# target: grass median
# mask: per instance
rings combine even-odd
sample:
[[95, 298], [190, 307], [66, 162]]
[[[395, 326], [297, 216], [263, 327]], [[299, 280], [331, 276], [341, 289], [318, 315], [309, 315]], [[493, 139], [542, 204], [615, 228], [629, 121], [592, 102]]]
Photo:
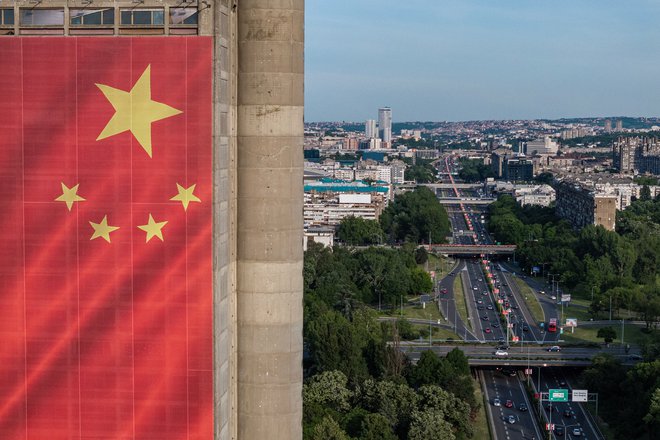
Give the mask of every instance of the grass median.
[[481, 402], [477, 411], [475, 419], [473, 423], [474, 429], [474, 434], [473, 438], [478, 439], [489, 439], [491, 436], [488, 421], [486, 415], [486, 411], [485, 406], [489, 404], [485, 399], [479, 382], [474, 380], [475, 397], [477, 402]]
[[[611, 325], [593, 326], [580, 326], [580, 322], [572, 334], [570, 329], [565, 328], [561, 338], [568, 342], [580, 342], [584, 341], [600, 343], [604, 342], [603, 338], [597, 338], [598, 329], [605, 327], [611, 327], [615, 330], [617, 337], [614, 339], [613, 344], [621, 344], [621, 329], [622, 331], [621, 321], [613, 321]], [[643, 327], [631, 324], [626, 324], [624, 332], [624, 343], [635, 345], [642, 345], [650, 339], [649, 335], [643, 332]]]
[[523, 280], [517, 277], [513, 277], [513, 280], [516, 284], [527, 306], [535, 321], [540, 322], [545, 322], [545, 316], [542, 308], [537, 298], [535, 293], [527, 283]]
[[463, 284], [460, 274], [456, 274], [453, 285], [453, 293], [457, 311], [461, 319], [466, 326], [472, 330], [472, 326], [470, 321], [468, 319], [468, 315]]

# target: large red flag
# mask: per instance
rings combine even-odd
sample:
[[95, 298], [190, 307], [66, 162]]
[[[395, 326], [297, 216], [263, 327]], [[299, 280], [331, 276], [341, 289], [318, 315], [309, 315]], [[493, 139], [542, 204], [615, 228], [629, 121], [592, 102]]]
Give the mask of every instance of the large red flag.
[[212, 319], [212, 39], [203, 37], [77, 38], [11, 38], [0, 39], [3, 70], [0, 76], [0, 342], [0, 439], [209, 439], [213, 438]]

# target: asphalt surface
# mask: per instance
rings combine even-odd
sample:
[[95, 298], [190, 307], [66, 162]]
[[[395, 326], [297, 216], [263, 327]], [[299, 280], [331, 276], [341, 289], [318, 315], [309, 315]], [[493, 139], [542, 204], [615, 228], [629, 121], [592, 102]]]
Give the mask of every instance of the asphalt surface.
[[[513, 370], [481, 370], [482, 385], [487, 405], [486, 409], [489, 421], [495, 438], [516, 440], [521, 439], [533, 439], [538, 440], [542, 438], [539, 430], [534, 419], [534, 412], [523, 385], [519, 379], [518, 373]], [[521, 410], [521, 405], [525, 406], [526, 410]], [[497, 398], [499, 405], [495, 405]], [[509, 401], [512, 406], [508, 408]]]
[[[572, 402], [571, 397], [574, 382], [577, 373], [571, 374], [570, 370], [554, 368], [532, 368], [533, 374], [531, 378], [534, 388], [538, 391], [540, 389], [544, 396], [541, 409], [545, 421], [553, 425], [555, 429], [551, 438], [558, 440], [565, 439], [600, 439], [604, 438], [597, 429], [596, 424], [580, 403]], [[547, 394], [550, 389], [561, 389], [568, 390], [568, 402], [547, 402]], [[579, 436], [573, 433], [574, 428], [580, 431]], [[559, 435], [559, 431], [563, 431], [563, 435]]]

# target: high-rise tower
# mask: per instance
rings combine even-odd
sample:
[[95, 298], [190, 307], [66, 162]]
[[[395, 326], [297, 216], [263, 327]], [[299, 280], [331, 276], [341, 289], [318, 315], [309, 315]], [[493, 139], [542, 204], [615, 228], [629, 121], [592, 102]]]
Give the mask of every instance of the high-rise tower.
[[378, 110], [378, 124], [379, 136], [384, 143], [386, 143], [388, 148], [391, 146], [392, 136], [392, 113], [390, 107], [383, 107]]
[[370, 119], [371, 120], [366, 120], [365, 125], [365, 137], [369, 139], [378, 137], [378, 133], [376, 120]]

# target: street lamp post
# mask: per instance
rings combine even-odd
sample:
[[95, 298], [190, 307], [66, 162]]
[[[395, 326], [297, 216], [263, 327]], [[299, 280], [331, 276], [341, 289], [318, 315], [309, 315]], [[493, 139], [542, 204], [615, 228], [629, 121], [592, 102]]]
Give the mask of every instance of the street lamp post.
[[429, 313], [429, 348], [433, 347], [432, 346], [432, 326], [431, 316]]

